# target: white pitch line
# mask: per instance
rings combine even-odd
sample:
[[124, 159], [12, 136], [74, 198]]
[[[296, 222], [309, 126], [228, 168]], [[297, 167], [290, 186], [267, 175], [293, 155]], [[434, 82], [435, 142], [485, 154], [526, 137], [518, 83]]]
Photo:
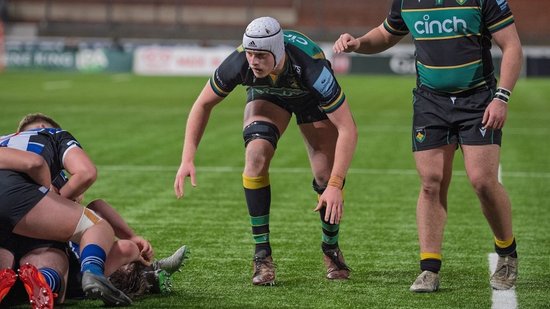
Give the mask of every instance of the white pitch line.
[[111, 78], [112, 82], [117, 83], [123, 82], [127, 82], [131, 81], [131, 75], [129, 74], [113, 74]]
[[72, 81], [68, 80], [61, 80], [57, 81], [52, 81], [44, 82], [42, 86], [43, 90], [48, 91], [67, 89], [68, 89], [72, 87]]
[[[518, 308], [517, 299], [516, 295], [515, 288], [508, 290], [493, 290], [492, 295], [492, 309], [514, 309]], [[495, 253], [490, 253], [488, 256], [489, 266], [491, 275], [495, 271], [498, 259], [498, 255]]]
[[[99, 165], [97, 169], [108, 171], [142, 172], [177, 172], [178, 166], [146, 165]], [[352, 174], [381, 175], [416, 176], [418, 172], [414, 169], [378, 169], [352, 168], [347, 173]], [[205, 173], [229, 173], [242, 172], [243, 167], [229, 166], [196, 166], [197, 171]], [[506, 172], [506, 177], [513, 178], [546, 178], [550, 179], [550, 172]], [[299, 174], [306, 173], [311, 174], [311, 170], [308, 168], [290, 168], [270, 167], [270, 173], [293, 174]], [[464, 176], [466, 175], [465, 171], [457, 171], [453, 174]]]

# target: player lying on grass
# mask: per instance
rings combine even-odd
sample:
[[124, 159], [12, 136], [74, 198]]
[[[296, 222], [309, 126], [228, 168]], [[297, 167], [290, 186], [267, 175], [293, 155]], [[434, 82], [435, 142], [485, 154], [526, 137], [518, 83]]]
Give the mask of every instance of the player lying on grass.
[[[181, 247], [172, 257], [156, 261], [151, 265], [153, 250], [148, 241], [136, 235], [112, 207], [102, 200], [96, 200], [89, 204], [87, 208], [94, 211], [109, 222], [113, 224], [116, 236], [122, 238], [117, 241], [109, 253], [105, 265], [105, 272], [108, 276], [113, 272], [111, 279], [118, 288], [131, 292], [134, 297], [154, 290], [169, 287], [167, 283], [170, 275], [179, 267], [185, 257], [186, 247]], [[64, 243], [34, 239], [12, 235], [9, 242], [2, 245], [12, 251], [1, 250], [3, 267], [12, 266], [14, 260], [21, 262], [20, 276], [35, 307], [47, 308], [53, 306], [53, 296], [50, 291], [50, 287], [61, 296], [56, 301], [61, 304], [64, 298], [68, 264], [66, 252]], [[25, 170], [32, 175], [34, 172], [33, 163], [36, 156], [16, 149], [2, 148], [2, 163], [13, 165], [8, 167]], [[0, 274], [6, 278], [0, 287], [0, 296], [4, 297], [14, 281], [15, 275], [11, 269], [5, 269]], [[54, 182], [59, 189], [53, 190], [60, 192], [68, 180], [58, 176]], [[132, 277], [127, 275], [138, 271], [140, 275]], [[29, 263], [39, 266], [40, 272], [33, 266], [24, 264]], [[135, 265], [130, 267], [126, 263], [134, 261]], [[141, 290], [131, 290], [141, 285]], [[10, 150], [13, 157], [8, 157]]]
[[[103, 200], [96, 200], [90, 203], [87, 207], [112, 224], [115, 230], [115, 235], [122, 238], [115, 243], [107, 258], [105, 272], [116, 287], [129, 293], [130, 297], [134, 298], [149, 293], [169, 290], [169, 283], [170, 275], [180, 267], [185, 257], [186, 249], [185, 245], [179, 249], [170, 257], [151, 263], [153, 251], [149, 242], [134, 233], [115, 210]], [[54, 295], [59, 295], [55, 303], [62, 304], [64, 299], [66, 290], [67, 274], [69, 263], [73, 266], [69, 276], [69, 297], [83, 294], [74, 292], [80, 287], [81, 276], [78, 276], [78, 260], [77, 255], [71, 254], [67, 257], [68, 252], [66, 243], [34, 239], [12, 234], [8, 241], [0, 244], [0, 268], [12, 267], [15, 261], [19, 261], [20, 265], [19, 275], [24, 284], [32, 304], [37, 308], [52, 308]], [[25, 159], [32, 161], [34, 155], [22, 151], [4, 148], [0, 150], [0, 158], [13, 168], [29, 169], [28, 173], [32, 175], [32, 168], [33, 164], [25, 163]], [[9, 269], [4, 269], [0, 274], [6, 280], [2, 280], [1, 297], [5, 296], [15, 281], [15, 273]], [[57, 177], [54, 183], [60, 188], [65, 184], [65, 179]], [[6, 156], [6, 151], [12, 151], [12, 157]]]
[[[30, 124], [36, 125], [34, 130], [19, 130], [15, 133], [0, 138], [0, 146], [27, 151], [38, 157], [35, 173], [31, 173], [30, 177], [17, 169], [0, 169], [0, 242], [6, 241], [12, 233], [23, 236], [62, 242], [71, 240], [81, 244], [81, 257], [82, 287], [88, 298], [98, 298], [122, 304], [130, 304], [130, 299], [110, 283], [105, 276], [104, 271], [106, 257], [114, 242], [114, 232], [108, 222], [82, 207], [73, 201], [93, 183], [96, 177], [96, 168], [78, 142], [69, 132], [62, 130], [54, 120], [44, 115], [34, 114], [24, 118], [20, 125], [21, 129]], [[53, 174], [58, 175], [64, 169], [72, 176], [58, 194], [49, 190]]]

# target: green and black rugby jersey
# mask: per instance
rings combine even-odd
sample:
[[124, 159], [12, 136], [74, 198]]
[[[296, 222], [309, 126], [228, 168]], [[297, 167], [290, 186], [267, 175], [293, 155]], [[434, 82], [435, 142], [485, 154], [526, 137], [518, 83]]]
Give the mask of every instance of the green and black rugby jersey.
[[216, 70], [210, 80], [210, 84], [214, 92], [221, 97], [226, 97], [238, 84], [254, 88], [255, 91], [276, 96], [283, 100], [302, 98], [309, 96], [315, 97], [321, 107], [325, 112], [329, 113], [337, 109], [345, 101], [345, 96], [338, 83], [331, 68], [330, 62], [326, 59], [322, 49], [304, 34], [290, 30], [284, 30], [284, 36], [286, 59], [283, 72], [278, 75], [271, 75], [264, 78], [256, 78], [248, 64], [245, 51], [241, 44], [232, 54], [228, 56]]
[[439, 92], [456, 93], [482, 86], [494, 87], [496, 83], [490, 50], [492, 34], [497, 31], [514, 23], [513, 15], [506, 0], [394, 0], [389, 14], [384, 23], [385, 29], [395, 35], [405, 35], [410, 32], [414, 40], [416, 52], [417, 86], [424, 86]]

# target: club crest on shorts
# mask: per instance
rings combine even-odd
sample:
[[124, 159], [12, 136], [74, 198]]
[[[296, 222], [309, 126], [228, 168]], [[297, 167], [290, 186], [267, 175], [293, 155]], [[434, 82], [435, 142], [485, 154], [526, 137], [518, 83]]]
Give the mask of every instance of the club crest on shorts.
[[415, 131], [415, 140], [420, 143], [421, 143], [425, 140], [426, 136], [426, 132], [424, 128], [416, 128]]

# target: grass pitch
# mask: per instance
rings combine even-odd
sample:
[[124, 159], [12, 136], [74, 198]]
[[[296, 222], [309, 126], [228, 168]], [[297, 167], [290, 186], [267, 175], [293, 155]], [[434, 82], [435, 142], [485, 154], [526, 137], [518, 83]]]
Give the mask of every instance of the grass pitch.
[[[173, 277], [173, 294], [149, 297], [135, 303], [134, 307], [153, 308], [181, 307], [224, 308], [352, 308], [490, 308], [491, 302], [487, 254], [493, 252], [492, 235], [465, 175], [460, 153], [456, 154], [454, 176], [449, 195], [449, 213], [444, 242], [441, 292], [432, 294], [411, 294], [408, 288], [418, 273], [418, 249], [415, 220], [415, 207], [419, 184], [411, 151], [410, 138], [412, 77], [340, 76], [339, 80], [350, 102], [360, 133], [358, 147], [346, 184], [346, 211], [341, 225], [340, 244], [353, 271], [351, 281], [331, 282], [325, 280], [320, 248], [321, 231], [318, 214], [313, 212], [317, 198], [310, 186], [312, 177], [303, 144], [295, 124], [291, 124], [280, 142], [271, 170], [272, 191], [271, 238], [277, 270], [277, 285], [273, 287], [253, 287], [250, 282], [253, 244], [242, 188], [241, 172], [243, 164], [242, 117], [245, 90], [239, 88], [215, 109], [197, 154], [198, 186], [194, 188], [187, 184], [185, 198], [175, 200], [172, 186], [180, 158], [186, 115], [208, 78], [172, 77], [142, 77], [131, 75], [82, 75], [63, 73], [5, 72], [0, 77], [0, 133], [12, 133], [23, 114], [39, 111], [50, 115], [77, 137], [98, 167], [99, 177], [85, 199], [104, 198], [120, 212], [137, 232], [150, 240], [160, 258], [185, 244], [193, 251], [187, 265]], [[550, 307], [550, 243], [548, 239], [550, 216], [550, 104], [549, 79], [524, 79], [519, 81], [510, 103], [508, 120], [504, 132], [502, 155], [503, 181], [511, 197], [520, 263], [517, 293], [519, 307], [524, 308]], [[100, 301], [70, 301], [70, 307], [100, 307]]]

